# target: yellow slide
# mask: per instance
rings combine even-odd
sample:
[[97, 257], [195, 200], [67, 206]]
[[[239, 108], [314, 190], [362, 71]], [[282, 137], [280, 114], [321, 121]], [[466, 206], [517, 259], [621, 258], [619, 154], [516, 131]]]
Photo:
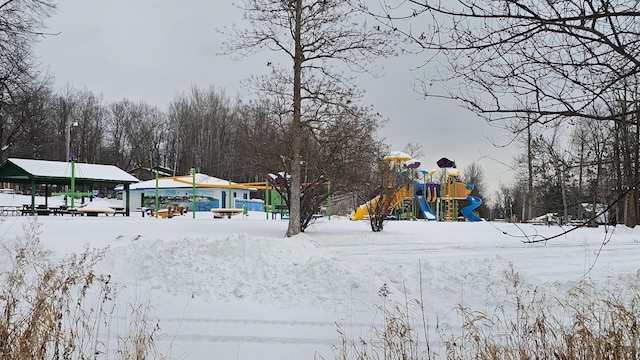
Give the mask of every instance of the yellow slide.
[[361, 220], [369, 216], [369, 207], [375, 207], [381, 196], [377, 196], [364, 204], [359, 206], [354, 213], [350, 215], [350, 220]]
[[[369, 208], [375, 208], [381, 196], [379, 195], [362, 205], [360, 205], [350, 217], [351, 220], [361, 220], [369, 217]], [[404, 199], [411, 197], [411, 188], [402, 188], [398, 189], [392, 196], [396, 199], [393, 203], [392, 207], [394, 207]]]

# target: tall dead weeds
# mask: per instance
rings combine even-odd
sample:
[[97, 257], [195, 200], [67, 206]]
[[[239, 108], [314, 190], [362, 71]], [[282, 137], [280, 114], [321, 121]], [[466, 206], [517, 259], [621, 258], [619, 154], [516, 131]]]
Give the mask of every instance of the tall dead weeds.
[[[17, 239], [13, 245], [4, 245], [0, 250], [0, 258], [7, 259], [0, 275], [0, 359], [94, 359], [107, 358], [110, 353], [118, 353], [120, 358], [141, 359], [150, 357], [163, 358], [149, 342], [160, 328], [138, 327], [123, 336], [112, 335], [109, 329], [114, 313], [117, 291], [109, 275], [97, 274], [94, 270], [97, 263], [105, 257], [105, 250], [90, 249], [87, 245], [80, 254], [71, 254], [55, 261], [52, 255], [46, 251], [40, 242], [41, 224], [34, 218], [24, 226], [24, 238]], [[118, 345], [126, 342], [128, 338], [135, 339], [141, 338], [143, 329], [147, 331], [145, 342], [131, 340], [133, 345], [119, 350]], [[132, 312], [134, 319], [148, 318], [148, 307]], [[110, 344], [109, 340], [113, 336], [120, 340]]]
[[461, 320], [459, 326], [442, 326], [436, 324], [440, 344], [429, 345], [429, 339], [418, 341], [420, 333], [429, 334], [428, 324], [423, 320], [427, 311], [424, 304], [418, 300], [387, 304], [389, 300], [384, 295], [382, 308], [383, 322], [375, 325], [364, 336], [353, 337], [339, 324], [337, 329], [339, 340], [334, 347], [334, 358], [341, 360], [396, 360], [448, 359], [501, 360], [552, 359], [569, 360], [598, 359], [640, 360], [640, 270], [633, 284], [625, 284], [617, 290], [601, 290], [591, 283], [584, 281], [561, 298], [550, 298], [538, 289], [526, 285], [512, 265], [504, 273], [506, 285], [500, 298], [504, 299], [490, 314], [459, 305], [456, 310]]

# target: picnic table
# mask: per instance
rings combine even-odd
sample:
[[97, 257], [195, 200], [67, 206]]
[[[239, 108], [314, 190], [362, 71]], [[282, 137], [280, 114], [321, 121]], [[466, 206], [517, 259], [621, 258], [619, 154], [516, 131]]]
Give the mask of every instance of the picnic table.
[[215, 219], [216, 218], [221, 218], [225, 216], [230, 219], [232, 215], [236, 215], [243, 212], [243, 209], [229, 208], [216, 208], [210, 210], [213, 214]]
[[110, 214], [115, 214], [115, 210], [111, 209], [98, 209], [86, 208], [82, 207], [84, 208], [79, 208], [75, 211], [80, 214], [84, 214], [88, 216], [97, 216], [100, 214], [104, 214], [108, 216]]
[[84, 214], [88, 216], [97, 216], [100, 214], [110, 215], [111, 214], [115, 214], [116, 211], [107, 204], [98, 201], [94, 201], [88, 203], [81, 207], [77, 208], [77, 213]]

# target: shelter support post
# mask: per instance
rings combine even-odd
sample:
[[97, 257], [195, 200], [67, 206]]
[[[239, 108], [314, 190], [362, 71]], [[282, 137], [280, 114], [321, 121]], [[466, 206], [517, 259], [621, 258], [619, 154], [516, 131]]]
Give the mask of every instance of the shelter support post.
[[129, 217], [130, 215], [130, 184], [126, 183], [124, 185], [124, 190], [126, 195], [125, 199], [125, 216]]
[[35, 214], [35, 199], [36, 189], [36, 183], [35, 178], [32, 178], [31, 181], [31, 198], [30, 215], [34, 216]]

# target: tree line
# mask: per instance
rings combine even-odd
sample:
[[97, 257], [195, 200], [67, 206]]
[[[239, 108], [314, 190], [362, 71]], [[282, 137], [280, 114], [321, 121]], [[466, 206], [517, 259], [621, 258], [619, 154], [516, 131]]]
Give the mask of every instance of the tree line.
[[532, 126], [519, 143], [522, 150], [513, 160], [518, 174], [513, 184], [502, 184], [494, 196], [492, 211], [494, 217], [528, 219], [547, 213], [557, 213], [562, 220], [575, 219], [594, 226], [598, 223], [623, 224], [633, 227], [638, 221], [636, 192], [638, 185], [640, 162], [638, 152], [640, 136], [638, 119], [625, 116], [618, 120], [598, 120], [586, 118], [567, 128], [561, 122], [545, 127]]
[[[136, 102], [126, 99], [115, 102], [104, 102], [99, 95], [85, 89], [66, 88], [60, 94], [46, 87], [41, 92], [31, 94], [24, 107], [16, 106], [16, 112], [5, 111], [6, 118], [20, 123], [20, 129], [10, 141], [3, 139], [2, 158], [14, 157], [66, 161], [68, 156], [66, 149], [68, 140], [70, 152], [82, 162], [112, 164], [124, 169], [165, 167], [176, 175], [188, 174], [190, 169], [239, 182], [265, 181], [269, 173], [277, 174], [287, 170], [288, 139], [287, 128], [274, 105], [267, 102], [244, 102], [239, 99], [234, 100], [212, 87], [208, 89], [192, 88], [188, 93], [179, 95], [170, 102], [166, 111], [143, 102]], [[369, 114], [366, 108], [359, 113], [345, 113], [323, 128], [320, 134], [302, 133], [302, 140], [305, 145], [301, 154], [303, 182], [322, 178], [332, 182], [333, 190], [339, 192], [354, 188], [372, 180], [374, 157], [382, 157], [388, 146], [377, 137], [377, 131], [383, 122], [379, 115]]]

